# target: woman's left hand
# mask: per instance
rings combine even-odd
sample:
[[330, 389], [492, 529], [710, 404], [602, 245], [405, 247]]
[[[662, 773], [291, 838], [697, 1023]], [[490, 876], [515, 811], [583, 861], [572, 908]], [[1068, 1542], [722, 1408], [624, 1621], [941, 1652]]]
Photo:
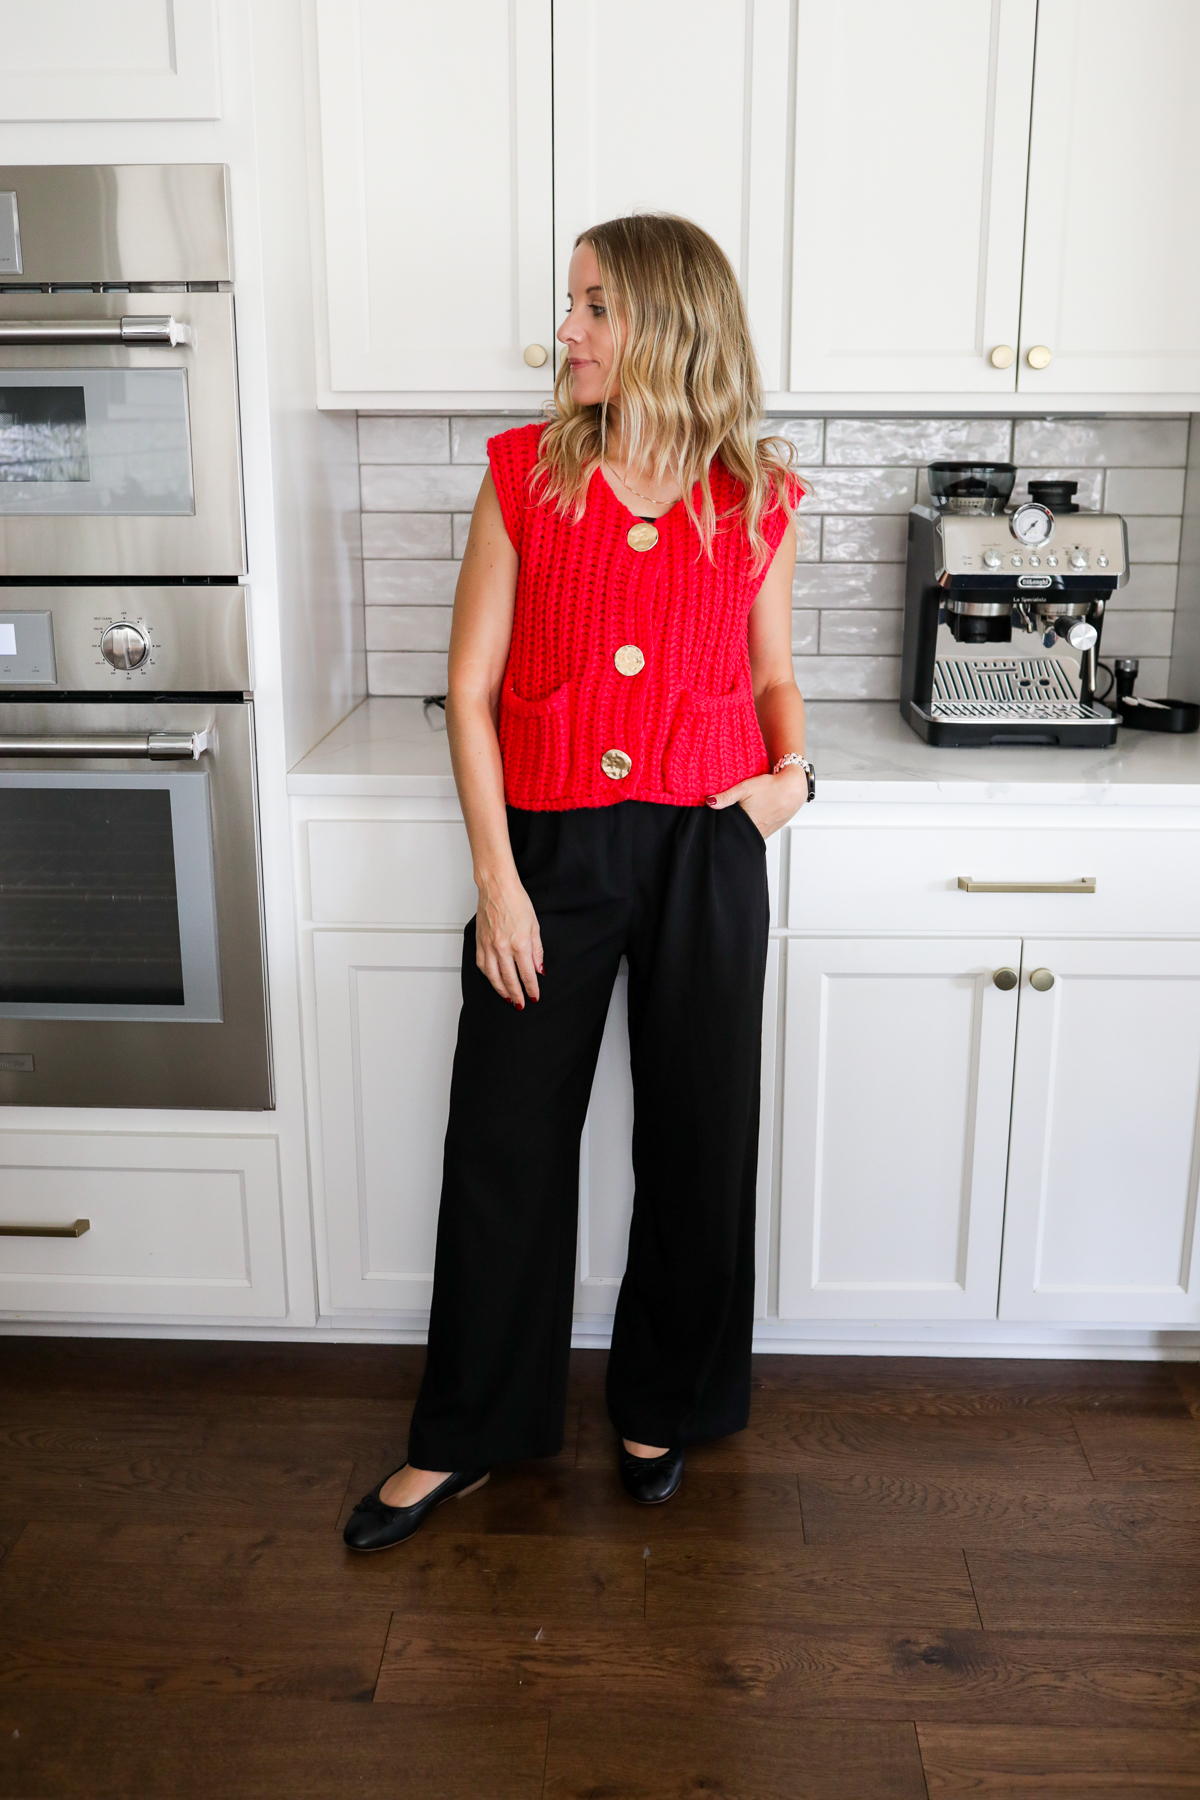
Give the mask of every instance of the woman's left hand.
[[767, 774], [748, 779], [717, 795], [709, 796], [706, 803], [717, 810], [739, 803], [766, 839], [789, 821], [807, 800], [807, 775], [802, 767], [791, 764], [777, 774]]

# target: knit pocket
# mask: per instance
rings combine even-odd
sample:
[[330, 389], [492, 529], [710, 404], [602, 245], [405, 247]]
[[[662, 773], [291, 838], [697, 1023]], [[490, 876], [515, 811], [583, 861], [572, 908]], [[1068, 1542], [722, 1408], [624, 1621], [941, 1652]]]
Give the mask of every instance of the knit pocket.
[[663, 770], [666, 789], [688, 801], [719, 791], [754, 772], [761, 757], [761, 739], [751, 696], [739, 687], [726, 695], [708, 695], [685, 689], [680, 696], [666, 746]]
[[499, 733], [506, 791], [514, 804], [534, 811], [548, 800], [559, 797], [567, 784], [570, 754], [570, 683], [566, 683], [540, 700], [524, 700], [506, 683], [501, 696]]

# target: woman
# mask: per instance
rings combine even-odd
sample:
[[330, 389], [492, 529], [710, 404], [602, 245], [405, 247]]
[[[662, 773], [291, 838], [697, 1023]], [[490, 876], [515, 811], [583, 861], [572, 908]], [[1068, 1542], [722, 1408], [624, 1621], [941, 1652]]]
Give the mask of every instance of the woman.
[[409, 1461], [360, 1502], [344, 1532], [351, 1548], [378, 1550], [411, 1536], [434, 1506], [483, 1484], [494, 1462], [554, 1455], [562, 1446], [574, 1288], [579, 1142], [609, 1001], [622, 954], [628, 958], [636, 1200], [606, 1379], [623, 1483], [636, 1501], [663, 1502], [679, 1487], [685, 1443], [736, 1432], [748, 1422], [761, 1025], [768, 917], [764, 843], [811, 795], [802, 706], [791, 663], [792, 508], [802, 490], [788, 471], [789, 445], [756, 438], [761, 393], [742, 300], [729, 262], [707, 233], [679, 217], [635, 216], [599, 225], [576, 241], [552, 418], [493, 438], [458, 583], [450, 655], [447, 726], [480, 900], [464, 936], [463, 1003], [453, 1074], [426, 1369], [410, 1430]]

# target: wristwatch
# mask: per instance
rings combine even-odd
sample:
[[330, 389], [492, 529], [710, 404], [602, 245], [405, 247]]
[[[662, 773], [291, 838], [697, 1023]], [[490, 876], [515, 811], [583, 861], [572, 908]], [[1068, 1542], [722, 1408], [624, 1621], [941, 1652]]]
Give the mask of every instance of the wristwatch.
[[784, 755], [773, 765], [772, 774], [779, 774], [786, 766], [794, 765], [803, 768], [807, 782], [807, 800], [810, 804], [815, 799], [816, 785], [814, 765], [800, 754], [792, 752]]

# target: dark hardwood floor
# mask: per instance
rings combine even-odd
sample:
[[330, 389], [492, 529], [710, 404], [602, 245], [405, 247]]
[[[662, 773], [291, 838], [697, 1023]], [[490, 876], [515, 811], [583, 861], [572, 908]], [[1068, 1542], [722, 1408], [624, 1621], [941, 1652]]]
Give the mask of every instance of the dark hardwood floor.
[[566, 1447], [557, 1459], [497, 1471], [480, 1493], [443, 1508], [411, 1544], [371, 1559], [345, 1552], [339, 1533], [355, 1499], [400, 1459], [423, 1353], [413, 1349], [0, 1338], [0, 1800], [337, 1800], [377, 1795], [409, 1800], [1084, 1800], [1177, 1800], [1200, 1793], [1200, 1373], [1194, 1365], [760, 1357], [750, 1430], [691, 1452], [681, 1494], [662, 1509], [634, 1508], [616, 1482], [600, 1353], [576, 1353]]

